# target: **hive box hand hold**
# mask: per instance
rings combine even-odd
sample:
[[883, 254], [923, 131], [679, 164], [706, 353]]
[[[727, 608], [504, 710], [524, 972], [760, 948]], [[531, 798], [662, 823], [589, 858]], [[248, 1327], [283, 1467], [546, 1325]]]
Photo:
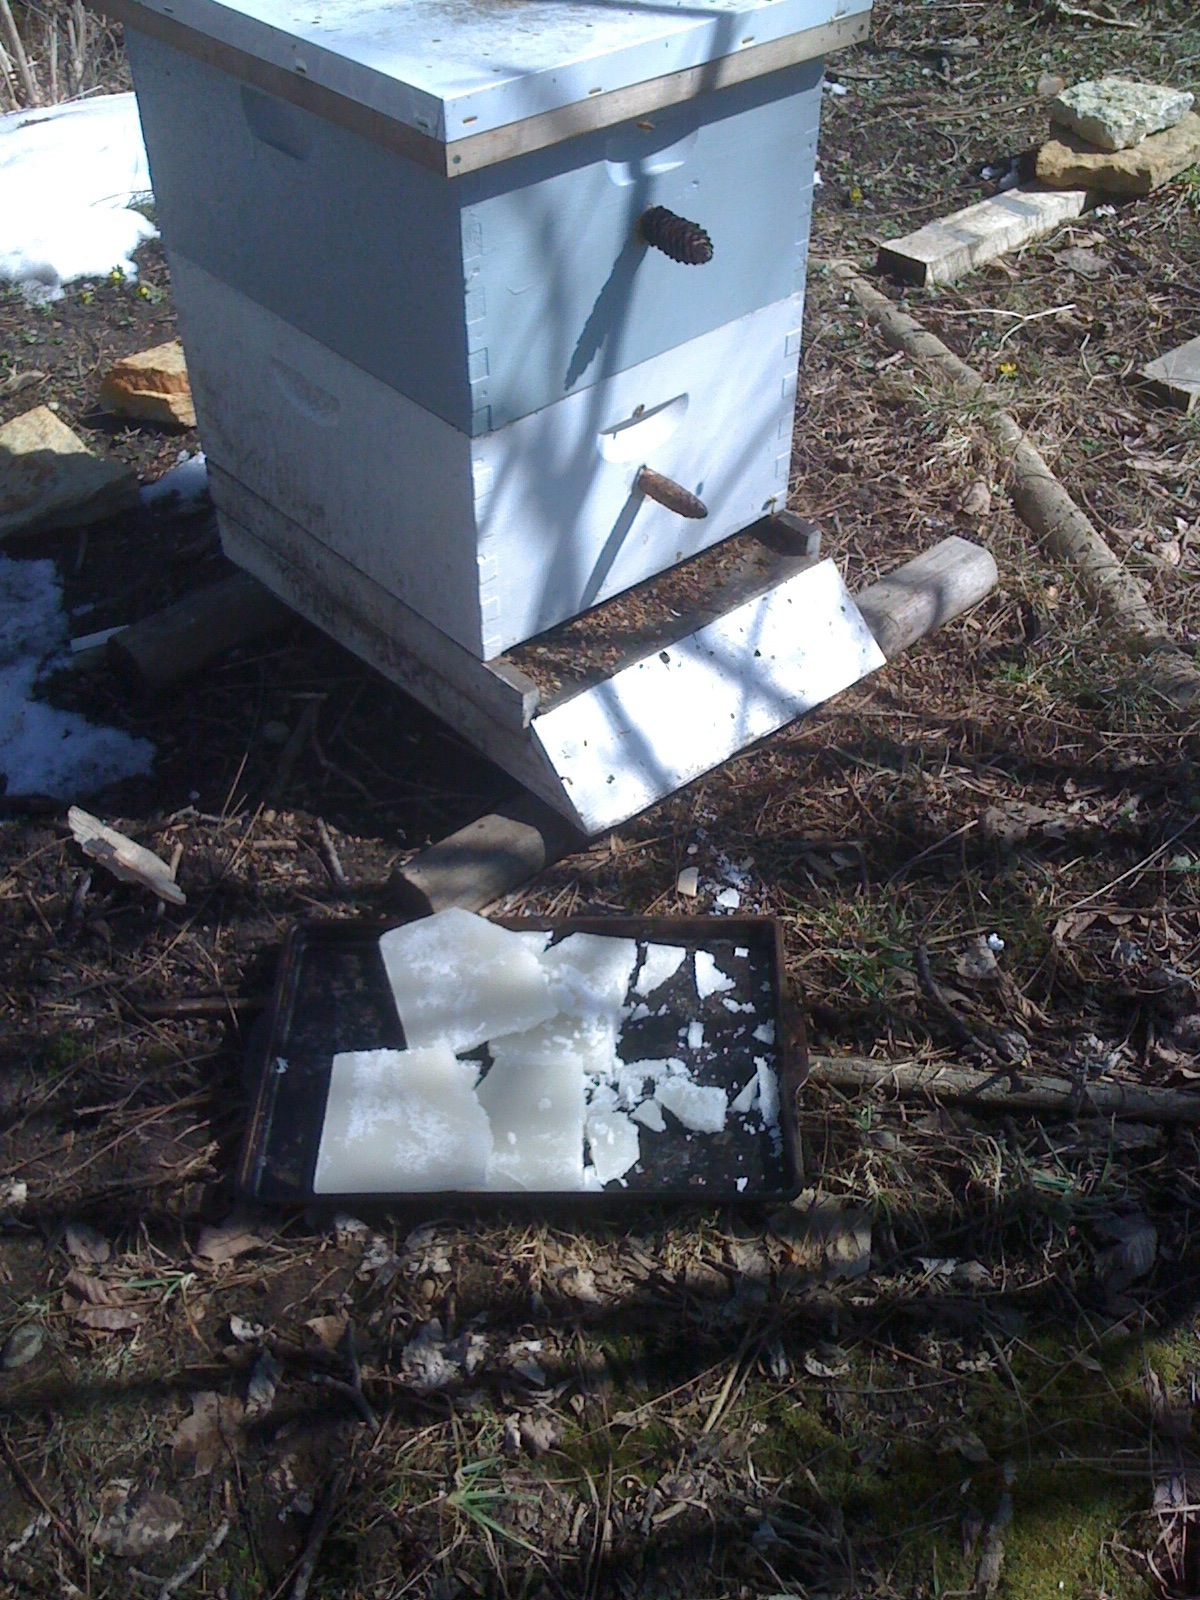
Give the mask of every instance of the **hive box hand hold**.
[[388, 610], [387, 637], [437, 677], [455, 650], [480, 664], [742, 530], [786, 501], [824, 54], [866, 36], [870, 6], [860, 0], [628, 0], [622, 5], [553, 0], [337, 0], [316, 7], [289, 0], [102, 0], [124, 25], [191, 379], [226, 550], [290, 603], [379, 666], [383, 652], [362, 639]]

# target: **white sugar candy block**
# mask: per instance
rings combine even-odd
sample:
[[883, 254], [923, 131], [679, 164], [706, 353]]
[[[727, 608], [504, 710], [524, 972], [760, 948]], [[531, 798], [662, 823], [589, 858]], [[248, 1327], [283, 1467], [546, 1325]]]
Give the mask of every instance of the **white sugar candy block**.
[[655, 1097], [663, 1107], [674, 1114], [684, 1127], [697, 1132], [716, 1133], [723, 1130], [726, 1122], [728, 1099], [726, 1091], [718, 1087], [704, 1087], [697, 1085], [685, 1076], [675, 1075], [656, 1085]]
[[589, 1149], [595, 1170], [602, 1185], [621, 1177], [637, 1163], [640, 1155], [640, 1144], [638, 1128], [629, 1118], [619, 1111], [606, 1111], [589, 1114], [586, 1126]]
[[552, 1017], [557, 1010], [538, 956], [524, 938], [463, 909], [452, 907], [384, 933], [379, 945], [409, 1049], [444, 1043], [454, 1052], [463, 1052], [497, 1035], [527, 1030]]
[[687, 1033], [687, 1044], [690, 1051], [697, 1052], [702, 1048], [704, 1043], [704, 1025], [698, 1020], [694, 1019], [688, 1024]]
[[579, 1059], [563, 1053], [555, 1060], [523, 1060], [518, 1056], [496, 1061], [475, 1092], [489, 1119], [494, 1143], [487, 1179], [489, 1189], [532, 1191], [580, 1189], [583, 1181], [584, 1086]]
[[549, 945], [552, 935], [551, 930], [507, 930], [512, 932], [513, 937], [517, 939], [534, 954], [538, 956], [542, 955]]
[[608, 1082], [598, 1082], [594, 1079], [585, 1079], [585, 1096], [589, 1115], [593, 1112], [599, 1113], [617, 1109], [619, 1102], [619, 1092]]
[[759, 1085], [757, 1073], [746, 1084], [731, 1103], [730, 1109], [737, 1115], [747, 1115], [754, 1109], [759, 1093]]
[[488, 1047], [494, 1061], [498, 1063], [509, 1060], [551, 1064], [568, 1059], [576, 1063], [581, 1072], [603, 1077], [611, 1076], [617, 1065], [615, 1050], [615, 1031], [600, 1019], [579, 1019], [559, 1014], [535, 1028], [523, 1032], [507, 1034], [488, 1040]]
[[758, 1086], [758, 1108], [765, 1125], [770, 1128], [778, 1127], [780, 1102], [778, 1077], [775, 1071], [764, 1058], [755, 1057], [756, 1079]]
[[665, 1130], [666, 1125], [662, 1110], [657, 1101], [651, 1098], [640, 1103], [630, 1112], [634, 1119], [651, 1130], [657, 1132], [661, 1132]]
[[727, 992], [735, 987], [734, 981], [730, 978], [718, 967], [714, 958], [708, 951], [698, 950], [695, 955], [695, 972], [697, 992], [702, 1001], [712, 994]]
[[676, 946], [647, 943], [642, 965], [635, 984], [635, 993], [648, 997], [675, 975], [686, 959], [686, 949]]
[[755, 1009], [753, 1002], [748, 1001], [740, 1002], [729, 997], [724, 997], [721, 1004], [732, 1013], [753, 1013]]
[[342, 1053], [334, 1056], [313, 1184], [315, 1194], [374, 1193], [476, 1189], [485, 1185], [493, 1141], [489, 1121], [474, 1092], [478, 1068], [474, 1062], [457, 1062], [447, 1045], [406, 1051], [384, 1050]]
[[748, 947], [736, 947], [734, 953], [736, 958], [745, 959], [749, 957], [749, 951]]
[[559, 1010], [583, 1016], [610, 1016], [617, 1019], [624, 1004], [637, 958], [637, 945], [634, 940], [577, 932], [549, 948], [540, 960]]
[[672, 1059], [668, 1061], [643, 1061], [626, 1064], [619, 1064], [616, 1073], [616, 1084], [621, 1103], [628, 1108], [635, 1105], [645, 1097], [647, 1084], [655, 1085], [670, 1072], [682, 1069], [682, 1063]]
[[773, 1044], [775, 1039], [775, 1025], [773, 1020], [769, 1020], [755, 1027], [753, 1034], [754, 1039], [765, 1044]]

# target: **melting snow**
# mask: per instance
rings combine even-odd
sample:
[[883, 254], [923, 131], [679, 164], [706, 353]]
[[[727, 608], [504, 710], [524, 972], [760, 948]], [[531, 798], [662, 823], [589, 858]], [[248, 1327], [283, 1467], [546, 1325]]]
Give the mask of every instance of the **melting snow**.
[[61, 298], [63, 285], [80, 278], [104, 276], [115, 268], [136, 277], [132, 253], [143, 240], [157, 235], [157, 228], [132, 206], [150, 197], [150, 177], [134, 93], [124, 93], [0, 115], [0, 216], [5, 220], [0, 245], [0, 279], [16, 283], [30, 299], [45, 301]]
[[154, 755], [154, 745], [118, 730], [94, 725], [77, 713], [60, 710], [34, 697], [36, 686], [46, 670], [66, 660], [69, 624], [61, 605], [62, 591], [52, 560], [16, 560], [0, 555], [0, 769], [9, 795], [42, 795], [65, 800], [89, 794], [123, 778], [149, 773]]

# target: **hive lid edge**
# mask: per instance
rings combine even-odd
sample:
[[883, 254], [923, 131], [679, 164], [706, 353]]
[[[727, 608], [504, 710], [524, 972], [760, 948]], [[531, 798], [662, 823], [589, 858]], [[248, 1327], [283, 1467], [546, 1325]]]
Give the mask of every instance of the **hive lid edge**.
[[[301, 0], [88, 0], [109, 18], [160, 39], [265, 90], [392, 145], [416, 144], [405, 152], [453, 176], [734, 83], [838, 50], [867, 37], [871, 0], [768, 0], [754, 7], [728, 0], [700, 20], [661, 28], [657, 37], [617, 36], [605, 46], [568, 59], [569, 40], [559, 49], [540, 46], [531, 60], [484, 70], [484, 56], [472, 58], [469, 42], [452, 53], [433, 31], [437, 21], [422, 20], [440, 59], [420, 61], [414, 53], [413, 26], [392, 25], [392, 34], [318, 28], [319, 17], [300, 18]], [[527, 0], [529, 17], [585, 10], [573, 0]], [[638, 17], [642, 0], [631, 0], [620, 15]], [[375, 7], [375, 15], [407, 9]]]

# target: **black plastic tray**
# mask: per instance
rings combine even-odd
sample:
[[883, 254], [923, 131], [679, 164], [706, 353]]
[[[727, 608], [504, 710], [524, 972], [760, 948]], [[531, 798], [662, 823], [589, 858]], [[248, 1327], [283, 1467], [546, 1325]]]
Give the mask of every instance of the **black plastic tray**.
[[[543, 1192], [473, 1191], [452, 1195], [400, 1190], [393, 1195], [313, 1195], [313, 1177], [334, 1054], [405, 1046], [378, 946], [379, 934], [398, 921], [309, 922], [292, 929], [282, 951], [271, 1008], [252, 1042], [247, 1071], [254, 1098], [236, 1179], [242, 1195], [261, 1202], [344, 1205], [456, 1199], [479, 1205], [571, 1201], [587, 1208], [613, 1200], [737, 1204], [781, 1203], [793, 1198], [800, 1186], [794, 1098], [808, 1065], [801, 1013], [783, 994], [781, 935], [775, 919], [742, 917], [495, 919], [510, 929], [551, 931], [556, 939], [574, 932], [589, 932], [709, 951], [736, 987], [699, 1002], [686, 964], [654, 997], [655, 1008], [668, 1007], [667, 1015], [624, 1024], [618, 1052], [625, 1061], [682, 1056], [699, 1083], [724, 1086], [732, 1098], [754, 1072], [754, 1056], [768, 1055], [778, 1074], [780, 1090], [779, 1139], [747, 1128], [734, 1116], [720, 1135], [687, 1134], [670, 1116], [666, 1132], [642, 1136], [642, 1160], [624, 1178], [600, 1191]], [[704, 1023], [705, 1048], [695, 1057], [680, 1043], [679, 1029], [695, 1018]], [[773, 1046], [752, 1039], [753, 1028], [768, 1019], [776, 1024]], [[732, 1011], [722, 1003], [754, 1001], [754, 1014]]]

